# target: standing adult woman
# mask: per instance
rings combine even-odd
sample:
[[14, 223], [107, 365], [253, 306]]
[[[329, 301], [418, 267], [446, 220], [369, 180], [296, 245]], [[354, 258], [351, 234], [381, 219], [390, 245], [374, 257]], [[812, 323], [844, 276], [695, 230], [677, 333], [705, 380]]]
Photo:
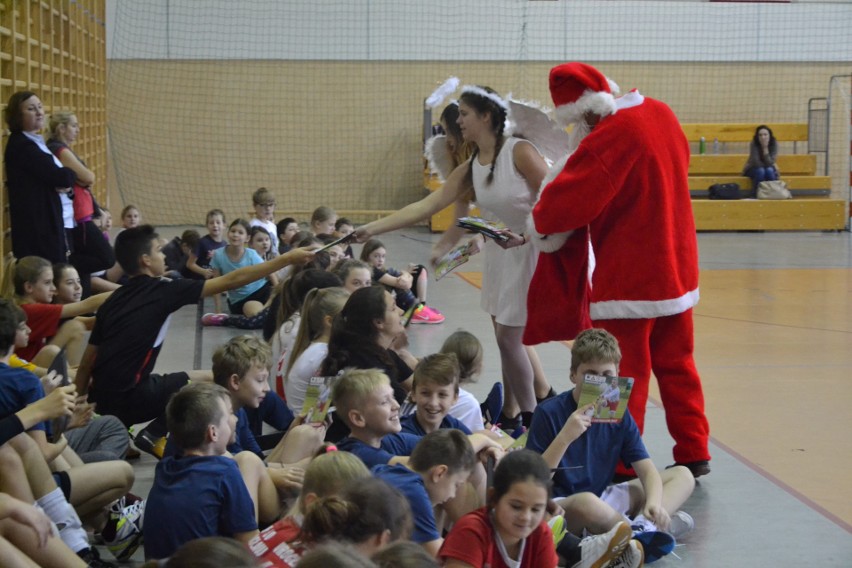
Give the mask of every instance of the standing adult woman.
[[750, 177], [753, 185], [753, 192], [756, 193], [760, 182], [778, 180], [780, 176], [776, 163], [778, 148], [777, 142], [770, 128], [765, 125], [761, 125], [756, 128], [754, 136], [750, 144], [750, 151], [748, 160], [743, 170], [743, 175]]
[[96, 176], [71, 149], [79, 137], [80, 127], [76, 115], [69, 111], [59, 111], [51, 114], [48, 130], [49, 132], [48, 147], [64, 166], [74, 171], [75, 175], [73, 208], [75, 224], [72, 234], [72, 252], [69, 262], [79, 271], [83, 298], [90, 296], [90, 274], [110, 268], [115, 264], [115, 257], [112, 249], [93, 220], [103, 214], [91, 191]]
[[[503, 135], [509, 105], [492, 90], [484, 87], [466, 86], [458, 102], [458, 123], [464, 140], [474, 146], [472, 157], [452, 171], [441, 189], [389, 216], [361, 227], [357, 232], [359, 242], [372, 236], [410, 225], [435, 213], [454, 202], [475, 199], [479, 207], [503, 222], [509, 228], [504, 233], [509, 239], [501, 244], [490, 240], [484, 243], [485, 257], [481, 305], [491, 316], [500, 354], [506, 397], [502, 419], [504, 427], [511, 429], [519, 425], [521, 414], [529, 418], [536, 405], [533, 363], [522, 342], [526, 316], [527, 289], [536, 264], [537, 252], [522, 233], [547, 168], [546, 162], [535, 147], [525, 140]], [[433, 250], [433, 259], [443, 256], [461, 237], [464, 231], [451, 226]], [[546, 396], [549, 389], [546, 382], [540, 396]], [[464, 208], [456, 206], [457, 213]]]
[[34, 92], [20, 91], [11, 96], [4, 112], [7, 125], [11, 132], [4, 154], [11, 222], [12, 249], [15, 257], [37, 256], [47, 259], [53, 263], [67, 262], [71, 244], [66, 232], [73, 228], [74, 224], [71, 194], [75, 178], [73, 170], [67, 168], [50, 152], [40, 133], [44, 129], [45, 119], [43, 105]]

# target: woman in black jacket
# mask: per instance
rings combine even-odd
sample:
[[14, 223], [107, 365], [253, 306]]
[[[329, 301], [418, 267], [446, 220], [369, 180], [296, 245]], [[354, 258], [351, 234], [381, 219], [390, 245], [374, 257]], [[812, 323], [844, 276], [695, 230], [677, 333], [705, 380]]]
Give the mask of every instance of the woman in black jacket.
[[5, 110], [5, 120], [11, 132], [4, 155], [11, 222], [12, 248], [15, 257], [36, 256], [42, 257], [54, 263], [67, 262], [70, 251], [70, 231], [74, 226], [72, 196], [75, 173], [61, 164], [48, 149], [40, 133], [44, 127], [45, 115], [41, 101], [33, 92], [23, 91], [12, 94]]

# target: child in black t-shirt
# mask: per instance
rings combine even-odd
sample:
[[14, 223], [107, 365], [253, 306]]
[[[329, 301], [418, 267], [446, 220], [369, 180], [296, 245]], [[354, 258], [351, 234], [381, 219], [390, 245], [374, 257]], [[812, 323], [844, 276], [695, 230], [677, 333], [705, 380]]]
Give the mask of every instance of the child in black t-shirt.
[[196, 303], [203, 297], [212, 296], [263, 278], [287, 265], [304, 263], [313, 257], [313, 253], [303, 249], [295, 249], [268, 262], [239, 269], [222, 276], [205, 280], [162, 280], [166, 265], [158, 236], [151, 225], [143, 225], [122, 231], [117, 238], [115, 248], [117, 261], [130, 277], [129, 282], [121, 288], [101, 307], [75, 380], [79, 394], [89, 393], [91, 401], [97, 403], [99, 412], [115, 415], [128, 426], [154, 419], [136, 438], [136, 446], [149, 452], [166, 431], [164, 410], [170, 396], [192, 380], [212, 380], [210, 371], [192, 371], [160, 375], [152, 372], [165, 338], [169, 316], [182, 306]]

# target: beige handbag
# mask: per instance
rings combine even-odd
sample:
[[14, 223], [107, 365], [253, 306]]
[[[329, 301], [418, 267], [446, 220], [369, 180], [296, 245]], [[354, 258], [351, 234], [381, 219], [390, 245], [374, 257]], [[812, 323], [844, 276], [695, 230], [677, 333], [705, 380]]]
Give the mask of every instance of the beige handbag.
[[787, 184], [783, 181], [779, 180], [773, 181], [764, 181], [759, 183], [757, 190], [757, 199], [763, 199], [778, 200], [791, 199], [792, 195], [787, 188]]

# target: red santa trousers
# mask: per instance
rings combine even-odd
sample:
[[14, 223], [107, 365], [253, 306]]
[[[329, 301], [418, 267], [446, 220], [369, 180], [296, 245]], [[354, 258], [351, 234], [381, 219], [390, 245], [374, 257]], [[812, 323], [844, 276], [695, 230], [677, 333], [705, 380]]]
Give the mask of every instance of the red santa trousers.
[[614, 319], [594, 321], [595, 326], [605, 329], [617, 338], [622, 354], [622, 359], [619, 369], [620, 376], [633, 377], [635, 381], [628, 407], [641, 432], [644, 428], [644, 419], [651, 371], [657, 378], [669, 432], [675, 440], [673, 452], [675, 463], [686, 463], [710, 459], [708, 447], [709, 425], [704, 413], [704, 396], [699, 376], [693, 359], [693, 315], [691, 309], [675, 315], [650, 319]]

